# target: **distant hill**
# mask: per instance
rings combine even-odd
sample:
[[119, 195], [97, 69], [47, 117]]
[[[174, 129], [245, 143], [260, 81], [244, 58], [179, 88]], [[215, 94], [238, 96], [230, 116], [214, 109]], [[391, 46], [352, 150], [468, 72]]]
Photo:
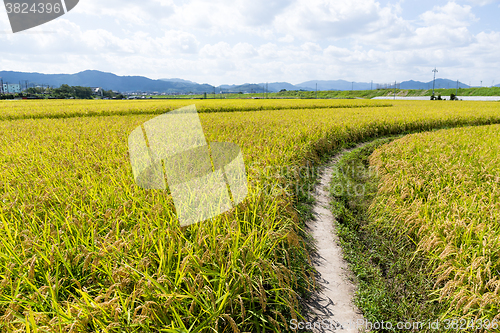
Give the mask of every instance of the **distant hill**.
[[[205, 92], [210, 94], [214, 92], [219, 93], [221, 88], [224, 92], [262, 93], [266, 87], [266, 83], [255, 84], [251, 83], [240, 85], [223, 85], [215, 87], [208, 84], [199, 84], [195, 82], [178, 78], [154, 80], [141, 76], [121, 76], [94, 70], [89, 70], [74, 74], [52, 74], [30, 73], [7, 71], [0, 71], [0, 76], [5, 83], [23, 83], [27, 80], [32, 85], [48, 85], [56, 88], [64, 84], [74, 86], [101, 87], [106, 90], [113, 90], [125, 93], [130, 92], [186, 93], [194, 93], [201, 94]], [[299, 90], [314, 91], [317, 87], [319, 91], [330, 91], [365, 90], [376, 89], [378, 83], [354, 82], [343, 80], [313, 80], [294, 85], [287, 82], [277, 82], [267, 83], [268, 92], [278, 92], [284, 89], [288, 91]], [[401, 89], [432, 89], [433, 81], [423, 82], [410, 80], [399, 83]], [[436, 79], [434, 88], [456, 88], [456, 81], [445, 79]], [[459, 88], [470, 88], [466, 84], [459, 82]], [[500, 87], [499, 83], [496, 87]]]
[[293, 90], [299, 90], [303, 89], [287, 82], [273, 82], [271, 83], [266, 83], [252, 84], [248, 83], [243, 85], [222, 85], [221, 87], [226, 90], [237, 92], [241, 91], [244, 92], [252, 92], [261, 93], [267, 88], [268, 92], [278, 92], [284, 89], [288, 91]]
[[[267, 84], [269, 93], [270, 92], [278, 92], [284, 89], [286, 89], [288, 91], [295, 90], [299, 90], [301, 89], [296, 86], [287, 82], [272, 82], [274, 83], [269, 83]], [[264, 87], [266, 86], [266, 83], [260, 83], [259, 86]]]
[[216, 87], [216, 92], [219, 93], [221, 88], [223, 92], [232, 92], [236, 93], [240, 92], [247, 93], [262, 93], [264, 89], [264, 85], [252, 84], [246, 83], [248, 84], [238, 85], [221, 85], [220, 87]]
[[196, 93], [210, 92], [213, 91], [213, 86], [206, 84], [200, 85], [200, 84], [181, 81], [172, 81], [154, 80], [140, 76], [117, 76], [115, 74], [92, 70], [89, 70], [74, 74], [51, 74], [29, 73], [6, 71], [0, 71], [0, 75], [4, 82], [17, 83], [27, 80], [32, 84], [39, 85], [47, 85], [55, 87], [60, 87], [63, 83], [72, 86], [101, 87], [106, 90], [113, 90], [123, 92], [164, 92], [168, 93], [175, 92], [187, 93], [191, 92]]
[[[296, 87], [307, 90], [316, 90], [316, 83], [319, 90], [323, 91], [326, 90], [352, 90], [350, 89], [359, 90], [367, 90], [371, 89], [371, 83], [356, 82], [341, 80], [312, 80], [314, 81], [309, 81], [295, 85]], [[375, 89], [377, 83], [373, 83], [373, 88]]]
[[[316, 82], [318, 85], [318, 90], [339, 90], [343, 91], [348, 90], [365, 90], [376, 89], [378, 83], [352, 82], [341, 80], [336, 80], [334, 81], [309, 81], [295, 85], [297, 87], [308, 90], [315, 90]], [[432, 89], [432, 81], [428, 82], [424, 82], [409, 80], [411, 81], [397, 82], [401, 89]], [[435, 84], [435, 88], [456, 88], [456, 81], [445, 79], [436, 79]], [[469, 86], [459, 82], [459, 88], [468, 88]]]
[[173, 82], [187, 83], [194, 84], [198, 84], [194, 82], [189, 80], [186, 80], [178, 78], [174, 78], [166, 79], [168, 78], [164, 78], [159, 80], [162, 80], [160, 81]]
[[[411, 81], [405, 81], [400, 84], [400, 89], [423, 89], [427, 90], [433, 88], [433, 80], [425, 83], [424, 82], [409, 80]], [[457, 88], [457, 81], [454, 81], [446, 79], [436, 79], [435, 84], [435, 89], [446, 88], [446, 89], [451, 88]], [[459, 88], [469, 88], [469, 86], [460, 82], [459, 83]]]
[[[411, 81], [407, 81], [401, 82], [400, 87], [402, 89], [429, 89], [429, 84], [427, 83], [422, 82], [418, 81], [410, 80]], [[432, 82], [429, 83], [431, 84], [430, 88], [432, 88]]]

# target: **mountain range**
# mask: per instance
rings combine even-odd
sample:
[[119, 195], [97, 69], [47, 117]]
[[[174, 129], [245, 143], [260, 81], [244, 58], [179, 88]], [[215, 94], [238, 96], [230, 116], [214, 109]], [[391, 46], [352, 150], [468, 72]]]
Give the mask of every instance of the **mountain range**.
[[[286, 82], [261, 83], [257, 84], [251, 83], [240, 85], [223, 85], [215, 87], [209, 84], [199, 84], [195, 82], [178, 78], [156, 80], [141, 76], [121, 76], [94, 70], [89, 70], [73, 74], [48, 74], [5, 71], [0, 71], [0, 79], [5, 83], [20, 83], [25, 88], [27, 80], [30, 86], [46, 85], [53, 87], [58, 87], [65, 83], [72, 86], [100, 87], [106, 90], [112, 90], [124, 93], [142, 92], [175, 93], [214, 93], [227, 92], [260, 93], [266, 90], [270, 92], [278, 92], [284, 89], [289, 90], [298, 90], [313, 91], [317, 89], [321, 91], [328, 90], [368, 90], [377, 88], [378, 83], [353, 82], [342, 80], [313, 80], [294, 85]], [[398, 88], [405, 89], [432, 89], [433, 82], [423, 82], [410, 80], [398, 83]], [[435, 88], [457, 88], [457, 81], [445, 79], [435, 79]], [[469, 88], [466, 84], [459, 82], [459, 88]]]
[[63, 84], [67, 84], [71, 86], [100, 87], [106, 90], [111, 90], [123, 92], [159, 92], [172, 93], [179, 92], [188, 93], [186, 92], [201, 93], [213, 90], [213, 86], [206, 84], [198, 84], [187, 80], [177, 79], [155, 80], [140, 76], [118, 76], [114, 74], [92, 70], [88, 70], [74, 74], [46, 74], [5, 71], [0, 71], [0, 76], [4, 83], [20, 83], [24, 87], [25, 81], [29, 81], [29, 86], [36, 86], [43, 85], [57, 88]]

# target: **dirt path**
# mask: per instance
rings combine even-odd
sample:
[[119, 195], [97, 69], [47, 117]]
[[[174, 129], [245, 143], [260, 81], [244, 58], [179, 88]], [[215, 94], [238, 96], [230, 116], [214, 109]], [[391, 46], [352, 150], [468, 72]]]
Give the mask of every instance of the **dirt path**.
[[[348, 150], [344, 150], [335, 156], [321, 171], [319, 177], [319, 183], [314, 194], [316, 201], [313, 208], [315, 220], [309, 222], [310, 233], [314, 237], [318, 251], [313, 258], [314, 266], [318, 272], [317, 281], [322, 290], [307, 301], [313, 314], [307, 320], [318, 323], [312, 332], [359, 332], [355, 324], [359, 320], [363, 320], [363, 316], [352, 301], [356, 288], [348, 279], [350, 272], [347, 264], [343, 259], [342, 250], [338, 243], [338, 238], [335, 233], [334, 217], [331, 212], [329, 188], [334, 167], [338, 161]], [[359, 144], [356, 148], [363, 146]]]

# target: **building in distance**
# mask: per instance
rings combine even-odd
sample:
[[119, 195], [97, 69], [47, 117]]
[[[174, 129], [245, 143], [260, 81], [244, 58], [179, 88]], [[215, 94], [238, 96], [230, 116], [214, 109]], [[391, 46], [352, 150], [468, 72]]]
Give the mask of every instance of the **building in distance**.
[[4, 94], [14, 94], [21, 93], [21, 88], [20, 84], [3, 84], [2, 90]]

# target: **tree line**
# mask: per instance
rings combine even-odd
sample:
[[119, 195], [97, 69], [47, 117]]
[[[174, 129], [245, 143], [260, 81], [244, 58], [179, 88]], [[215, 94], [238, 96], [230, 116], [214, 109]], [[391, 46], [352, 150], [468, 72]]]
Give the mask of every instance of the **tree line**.
[[[70, 86], [66, 84], [62, 84], [59, 88], [39, 87], [31, 87], [19, 94], [8, 94], [0, 95], [0, 99], [12, 99], [22, 97], [35, 97], [46, 98], [69, 99], [73, 98], [76, 99], [93, 99], [94, 97], [92, 88], [88, 87], [76, 86]], [[103, 90], [102, 97], [107, 98], [112, 98], [121, 99], [125, 97], [122, 94], [113, 92], [112, 90]]]

